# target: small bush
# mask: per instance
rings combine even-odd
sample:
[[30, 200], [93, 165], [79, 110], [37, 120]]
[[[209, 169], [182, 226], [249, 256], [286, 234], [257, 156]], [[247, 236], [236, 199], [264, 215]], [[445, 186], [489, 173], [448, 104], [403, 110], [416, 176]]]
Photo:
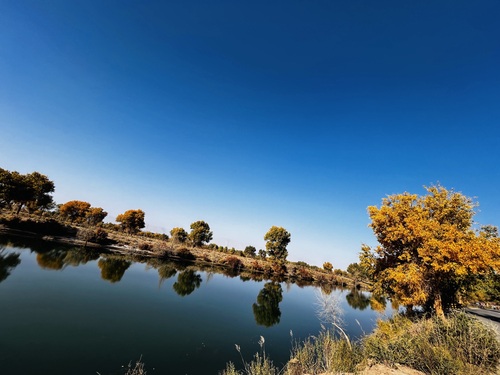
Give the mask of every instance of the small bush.
[[251, 267], [252, 271], [256, 271], [259, 272], [263, 270], [263, 269], [260, 263], [256, 260], [255, 260], [251, 263]]
[[141, 242], [140, 244], [139, 242], [138, 248], [141, 250], [152, 250], [153, 246], [150, 243], [146, 242]]
[[90, 242], [98, 244], [105, 244], [108, 236], [106, 231], [101, 228], [79, 228], [76, 237], [81, 240], [87, 242], [85, 243]]
[[271, 265], [272, 271], [274, 274], [274, 276], [283, 276], [286, 274], [287, 270], [286, 266], [284, 264], [278, 263], [274, 263]]
[[186, 260], [194, 260], [195, 258], [195, 257], [187, 248], [183, 247], [178, 249], [177, 249], [175, 253], [179, 258]]
[[240, 270], [243, 265], [240, 259], [236, 257], [232, 256], [231, 256], [224, 258], [223, 262], [225, 265], [233, 270]]
[[304, 267], [301, 267], [298, 269], [297, 276], [303, 280], [312, 281], [313, 279], [311, 272]]

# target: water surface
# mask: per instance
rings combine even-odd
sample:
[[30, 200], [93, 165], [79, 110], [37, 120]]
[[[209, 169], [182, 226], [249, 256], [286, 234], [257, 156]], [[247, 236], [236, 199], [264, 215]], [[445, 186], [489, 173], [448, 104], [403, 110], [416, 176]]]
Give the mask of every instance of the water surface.
[[[293, 284], [249, 280], [198, 270], [192, 266], [171, 263], [150, 265], [134, 262], [114, 256], [93, 254], [48, 243], [12, 244], [3, 239], [0, 255], [0, 373], [4, 375], [15, 374], [122, 374], [129, 361], [142, 357], [150, 374], [217, 374], [229, 360], [241, 367], [241, 359], [234, 345], [239, 345], [246, 360], [260, 349], [258, 343], [260, 336], [264, 336], [266, 353], [278, 364], [285, 363], [289, 357], [292, 339], [299, 340], [318, 333], [321, 329], [317, 301], [320, 289], [312, 286], [302, 287]], [[333, 290], [332, 294], [340, 299], [343, 312], [344, 327], [353, 338], [370, 331], [381, 314], [371, 310], [367, 294], [346, 290]], [[382, 314], [391, 314], [389, 308]]]

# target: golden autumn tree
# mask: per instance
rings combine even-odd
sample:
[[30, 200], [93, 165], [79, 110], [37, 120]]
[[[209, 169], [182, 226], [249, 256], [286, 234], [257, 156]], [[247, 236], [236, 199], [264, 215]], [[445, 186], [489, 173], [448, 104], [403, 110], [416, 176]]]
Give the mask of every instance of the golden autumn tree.
[[61, 216], [71, 221], [71, 223], [84, 223], [87, 213], [91, 207], [91, 204], [85, 201], [73, 200], [74, 201], [69, 201], [64, 204], [59, 208], [59, 212]]
[[125, 231], [131, 234], [137, 233], [141, 229], [145, 227], [145, 214], [143, 210], [138, 209], [136, 210], [128, 210], [122, 214], [120, 214], [116, 217], [116, 221], [119, 222], [124, 230]]
[[364, 244], [360, 257], [360, 263], [375, 282], [375, 291], [387, 293], [394, 301], [411, 309], [416, 304], [432, 310], [439, 315], [443, 315], [445, 309], [456, 302], [459, 291], [468, 288], [471, 279], [476, 275], [500, 271], [500, 239], [481, 229], [476, 231], [473, 226], [473, 218], [477, 204], [472, 199], [438, 185], [426, 188], [428, 194], [422, 196], [406, 193], [394, 195], [384, 198], [380, 207], [372, 206], [368, 207], [368, 212], [371, 219], [370, 225], [380, 245], [372, 249]]
[[106, 216], [107, 216], [107, 212], [102, 209], [103, 208], [97, 207], [90, 207], [87, 211], [85, 215], [85, 220], [89, 226], [96, 226], [102, 223]]

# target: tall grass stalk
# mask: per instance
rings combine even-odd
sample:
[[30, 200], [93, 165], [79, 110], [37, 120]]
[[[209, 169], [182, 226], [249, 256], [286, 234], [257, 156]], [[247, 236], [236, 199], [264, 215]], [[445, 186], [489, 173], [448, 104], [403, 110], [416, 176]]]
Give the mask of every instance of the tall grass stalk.
[[280, 371], [267, 356], [265, 350], [265, 340], [263, 336], [260, 336], [259, 343], [260, 348], [260, 352], [256, 353], [253, 358], [250, 362], [246, 362], [243, 357], [240, 346], [235, 344], [236, 349], [240, 355], [242, 361], [243, 367], [242, 371], [237, 370], [235, 366], [231, 361], [226, 366], [225, 370], [224, 370], [219, 374], [224, 375], [279, 375]]
[[131, 362], [129, 362], [125, 375], [145, 375], [147, 374], [144, 363], [142, 361], [142, 355], [135, 363], [133, 366]]

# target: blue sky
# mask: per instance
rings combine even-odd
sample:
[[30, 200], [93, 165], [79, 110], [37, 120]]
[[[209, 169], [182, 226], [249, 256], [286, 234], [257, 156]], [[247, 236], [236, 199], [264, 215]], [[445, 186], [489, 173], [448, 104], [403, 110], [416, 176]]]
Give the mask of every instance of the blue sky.
[[288, 258], [319, 265], [328, 260], [340, 269], [357, 260], [361, 243], [375, 244], [366, 210], [368, 205], [379, 205], [384, 196], [405, 191], [424, 194], [423, 185], [438, 183], [477, 198], [481, 209], [475, 220], [483, 224], [500, 225], [499, 165], [500, 157], [500, 3], [496, 1], [222, 1], [46, 1], [6, 0], [0, 1], [0, 167], [25, 173], [37, 170], [56, 182], [55, 201], [85, 200], [108, 211], [110, 220], [127, 209], [140, 208], [146, 212], [147, 230], [167, 232], [178, 225], [188, 229], [191, 222], [203, 219], [210, 224], [217, 244], [241, 249], [248, 245], [264, 248], [263, 234], [273, 225], [286, 227], [292, 235]]

